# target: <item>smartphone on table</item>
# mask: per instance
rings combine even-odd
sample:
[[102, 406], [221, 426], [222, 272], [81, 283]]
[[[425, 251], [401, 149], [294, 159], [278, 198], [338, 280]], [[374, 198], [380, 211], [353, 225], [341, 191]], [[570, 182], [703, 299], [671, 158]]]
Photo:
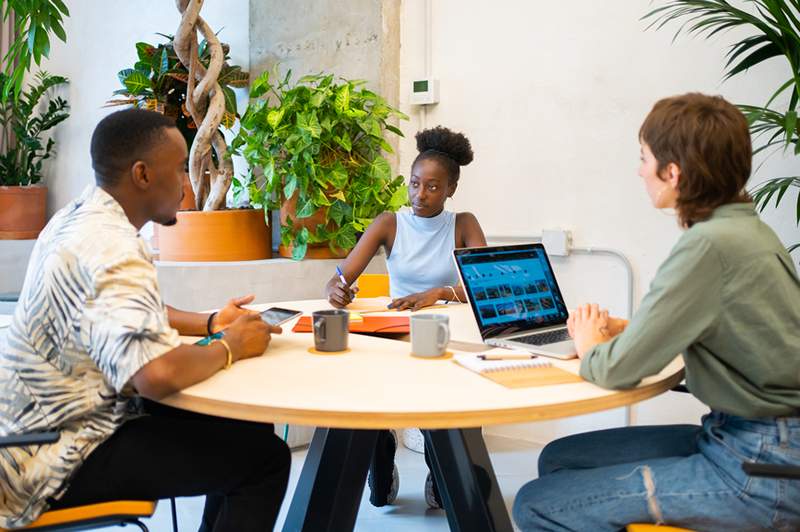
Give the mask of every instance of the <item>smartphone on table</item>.
[[[271, 325], [277, 326], [303, 314], [301, 313], [303, 312], [294, 310], [276, 307], [272, 307], [260, 313], [262, 320]], [[213, 340], [222, 338], [224, 334], [221, 331], [206, 337], [196, 342], [196, 345], [206, 346], [210, 344]]]
[[276, 307], [271, 307], [261, 312], [261, 316], [263, 320], [271, 325], [278, 326], [294, 318], [302, 315], [301, 311]]

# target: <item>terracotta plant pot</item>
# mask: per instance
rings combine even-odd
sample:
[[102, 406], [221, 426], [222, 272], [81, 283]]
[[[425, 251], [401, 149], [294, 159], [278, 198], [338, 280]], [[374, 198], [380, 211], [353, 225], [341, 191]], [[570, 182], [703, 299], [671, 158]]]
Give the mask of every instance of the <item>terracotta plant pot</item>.
[[36, 239], [46, 223], [47, 186], [0, 186], [0, 239], [12, 239], [17, 240]]
[[184, 191], [184, 197], [178, 209], [182, 211], [187, 210], [196, 210], [195, 197], [189, 177], [189, 175], [187, 172], [184, 177], [183, 189]]
[[194, 262], [259, 260], [272, 258], [271, 232], [265, 222], [264, 211], [259, 209], [237, 209], [217, 211], [179, 211], [177, 215], [178, 223], [171, 227], [163, 226], [158, 227], [159, 257], [161, 261], [190, 261]]
[[[325, 243], [309, 244], [306, 253], [305, 258], [312, 259], [322, 259], [343, 258], [347, 257], [349, 250], [335, 248], [335, 252], [331, 250], [327, 242]], [[293, 246], [284, 246], [281, 244], [278, 248], [278, 254], [283, 257], [288, 258], [292, 258], [292, 254]]]
[[[291, 219], [294, 227], [302, 228], [304, 227], [311, 231], [315, 230], [317, 226], [326, 222], [327, 218], [327, 207], [320, 208], [311, 217], [296, 219], [296, 205], [299, 193], [295, 192], [291, 198], [283, 201], [280, 211], [280, 216], [281, 226], [286, 225], [287, 219]], [[328, 242], [323, 242], [308, 245], [305, 258], [314, 259], [320, 259], [341, 258], [346, 257], [350, 250], [344, 250], [336, 247], [336, 251], [331, 251]], [[293, 245], [285, 246], [281, 244], [278, 248], [279, 255], [286, 258], [292, 258], [292, 253]], [[330, 230], [335, 227], [334, 222], [329, 220], [326, 225]]]

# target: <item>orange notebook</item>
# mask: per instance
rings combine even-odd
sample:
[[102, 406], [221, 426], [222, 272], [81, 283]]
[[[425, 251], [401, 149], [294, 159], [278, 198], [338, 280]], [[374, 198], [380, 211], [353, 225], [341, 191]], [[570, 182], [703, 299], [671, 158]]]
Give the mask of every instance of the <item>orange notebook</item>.
[[[396, 334], [408, 334], [410, 331], [409, 320], [409, 316], [364, 316], [361, 320], [349, 322], [349, 331], [353, 333], [373, 333]], [[295, 332], [312, 332], [312, 325], [311, 316], [302, 316], [292, 330]]]

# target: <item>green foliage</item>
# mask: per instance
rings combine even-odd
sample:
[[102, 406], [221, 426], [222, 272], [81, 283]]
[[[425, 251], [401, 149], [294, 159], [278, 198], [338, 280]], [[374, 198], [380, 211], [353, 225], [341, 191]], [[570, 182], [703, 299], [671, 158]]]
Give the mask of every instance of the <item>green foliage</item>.
[[[752, 33], [731, 45], [726, 54], [725, 79], [741, 74], [771, 58], [782, 57], [788, 61], [792, 77], [776, 89], [764, 106], [738, 105], [748, 120], [754, 143], [754, 154], [773, 148], [773, 153], [778, 150], [790, 151], [800, 156], [800, 123], [798, 119], [800, 105], [800, 0], [745, 0], [736, 4], [751, 10], [741, 9], [724, 0], [671, 0], [642, 17], [653, 20], [649, 27], [661, 28], [671, 21], [683, 21], [675, 34], [675, 39], [682, 31], [710, 38], [725, 30], [741, 28]], [[768, 179], [752, 191], [754, 202], [762, 212], [774, 196], [776, 208], [790, 188], [800, 188], [800, 176]], [[785, 109], [778, 110], [771, 107], [780, 95], [788, 96], [788, 104]], [[798, 194], [795, 212], [796, 222], [800, 226], [800, 194]], [[800, 244], [790, 246], [790, 251], [799, 248]]]
[[[188, 69], [180, 62], [174, 49], [173, 36], [160, 34], [167, 42], [156, 45], [144, 42], [136, 42], [137, 61], [133, 67], [121, 70], [117, 76], [123, 87], [115, 91], [113, 95], [122, 97], [108, 101], [107, 106], [122, 105], [131, 105], [136, 107], [160, 112], [174, 119], [177, 125], [190, 147], [196, 134], [197, 126], [185, 107], [188, 78]], [[250, 75], [238, 66], [228, 65], [229, 45], [223, 44], [226, 61], [217, 80], [225, 93], [226, 111], [222, 121], [223, 128], [231, 129], [239, 117], [236, 106], [236, 98], [231, 87], [247, 87]], [[210, 59], [210, 51], [205, 40], [199, 44], [198, 52], [202, 65], [207, 66]]]
[[269, 71], [252, 81], [251, 102], [241, 121], [242, 128], [232, 145], [233, 150], [243, 155], [250, 165], [250, 174], [234, 182], [234, 193], [241, 196], [246, 189], [252, 206], [277, 209], [285, 199], [297, 194], [297, 220], [310, 217], [323, 208], [327, 221], [313, 228], [297, 227], [289, 220], [280, 232], [283, 245], [292, 245], [294, 259], [303, 259], [308, 245], [327, 241], [332, 248], [352, 249], [358, 237], [378, 214], [385, 211], [395, 211], [407, 203], [407, 190], [402, 176], [393, 176], [390, 165], [382, 153], [393, 151], [385, 138], [387, 131], [402, 136], [401, 131], [387, 122], [393, 118], [408, 119], [406, 115], [389, 106], [383, 98], [363, 87], [365, 81], [335, 80], [333, 75], [318, 74], [301, 77], [295, 85], [290, 84], [291, 71], [283, 79], [272, 83]]
[[[40, 101], [51, 88], [67, 83], [66, 78], [50, 75], [45, 72], [39, 72], [26, 92], [22, 93], [16, 101], [10, 100], [0, 101], [0, 124], [5, 135], [4, 144], [9, 147], [4, 154], [0, 155], [0, 186], [21, 186], [35, 184], [42, 180], [42, 162], [53, 154], [54, 141], [50, 138], [44, 143], [43, 134], [64, 120], [69, 116], [69, 107], [66, 101], [59, 97], [48, 99], [46, 110], [40, 111], [39, 106]], [[5, 89], [15, 81], [0, 72], [0, 88]]]
[[3, 70], [6, 77], [0, 99], [5, 103], [12, 95], [14, 100], [20, 97], [24, 77], [31, 67], [32, 60], [36, 65], [40, 65], [42, 57], [48, 57], [50, 49], [50, 32], [54, 33], [61, 41], [66, 42], [66, 36], [63, 26], [63, 17], [69, 16], [69, 11], [63, 0], [0, 0], [4, 22], [13, 16], [16, 37], [3, 60]]

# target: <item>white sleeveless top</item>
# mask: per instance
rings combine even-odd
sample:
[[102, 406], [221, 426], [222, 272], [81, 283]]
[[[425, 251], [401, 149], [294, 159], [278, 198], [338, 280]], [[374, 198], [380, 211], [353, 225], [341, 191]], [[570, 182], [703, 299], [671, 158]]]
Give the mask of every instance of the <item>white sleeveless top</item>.
[[459, 277], [452, 256], [455, 245], [456, 212], [444, 211], [435, 217], [427, 218], [415, 216], [412, 211], [401, 211], [396, 213], [396, 232], [393, 246], [387, 264], [390, 281], [390, 294], [392, 298], [402, 297], [437, 287], [458, 285]]

